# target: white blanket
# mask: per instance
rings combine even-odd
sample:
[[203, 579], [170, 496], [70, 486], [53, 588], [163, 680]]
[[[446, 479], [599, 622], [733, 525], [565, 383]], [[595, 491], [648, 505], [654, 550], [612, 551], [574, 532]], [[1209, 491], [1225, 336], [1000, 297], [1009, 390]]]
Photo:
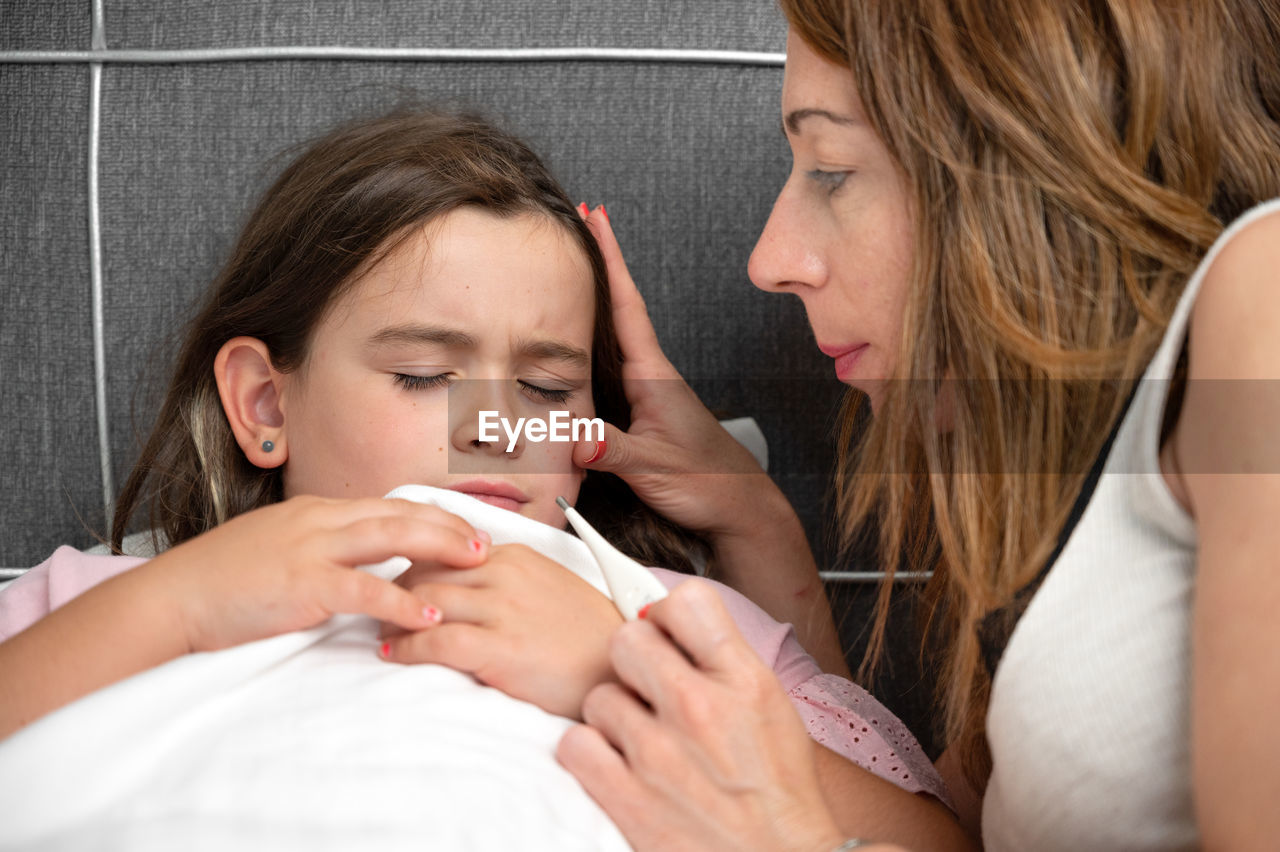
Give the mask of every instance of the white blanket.
[[[367, 618], [344, 616], [313, 629], [213, 653], [187, 656], [89, 695], [23, 729], [0, 745], [0, 849], [250, 850], [397, 849], [626, 849], [626, 844], [611, 822], [553, 757], [554, 746], [570, 723], [438, 665], [399, 666], [376, 659], [376, 623]], [[523, 541], [608, 592], [583, 543], [563, 532], [452, 492], [410, 485], [389, 494], [438, 504], [490, 533], [495, 543]], [[408, 566], [403, 559], [364, 569], [391, 578]]]

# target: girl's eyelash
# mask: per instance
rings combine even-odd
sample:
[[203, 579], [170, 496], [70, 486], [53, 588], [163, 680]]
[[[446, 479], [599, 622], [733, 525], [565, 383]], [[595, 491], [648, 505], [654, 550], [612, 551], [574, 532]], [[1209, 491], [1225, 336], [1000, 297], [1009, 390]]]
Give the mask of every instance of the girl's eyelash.
[[446, 386], [449, 382], [449, 374], [440, 374], [432, 376], [423, 376], [395, 373], [394, 378], [397, 384], [410, 391], [423, 390]]
[[[405, 389], [411, 391], [427, 390], [447, 386], [451, 380], [449, 374], [441, 374], [430, 376], [424, 376], [396, 373], [394, 377], [395, 382]], [[557, 403], [564, 403], [572, 394], [572, 390], [566, 389], [552, 389], [539, 386], [523, 380], [517, 380], [518, 385], [528, 393], [543, 401]]]
[[550, 389], [541, 387], [519, 379], [518, 383], [523, 389], [544, 401], [550, 402], [561, 403], [566, 402], [572, 393], [572, 390], [562, 389]]

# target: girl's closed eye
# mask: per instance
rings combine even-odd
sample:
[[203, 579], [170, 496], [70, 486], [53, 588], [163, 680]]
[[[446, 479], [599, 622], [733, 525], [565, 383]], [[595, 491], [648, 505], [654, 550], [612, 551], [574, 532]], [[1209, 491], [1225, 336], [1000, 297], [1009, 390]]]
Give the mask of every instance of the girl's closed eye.
[[394, 373], [394, 381], [406, 390], [415, 391], [446, 387], [450, 382], [450, 375], [446, 373], [426, 376], [398, 373]]
[[549, 388], [523, 380], [517, 380], [518, 385], [528, 394], [535, 399], [540, 401], [556, 403], [566, 402], [576, 389], [572, 388], [560, 389]]

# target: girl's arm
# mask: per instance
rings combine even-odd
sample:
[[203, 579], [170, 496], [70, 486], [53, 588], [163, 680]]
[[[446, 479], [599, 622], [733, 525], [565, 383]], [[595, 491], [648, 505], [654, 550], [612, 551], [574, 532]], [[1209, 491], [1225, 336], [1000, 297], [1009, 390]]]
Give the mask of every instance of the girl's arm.
[[779, 622], [794, 624], [799, 641], [826, 672], [848, 675], [826, 595], [799, 519], [785, 497], [747, 450], [723, 429], [663, 354], [642, 299], [629, 273], [604, 210], [600, 207], [587, 218], [601, 248], [608, 269], [613, 315], [624, 357], [623, 382], [632, 410], [631, 428], [624, 433], [609, 425], [606, 430], [606, 444], [601, 454], [593, 440], [576, 447], [574, 457], [579, 465], [618, 474], [651, 507], [679, 524], [705, 535], [712, 543], [714, 576], [751, 598]]
[[1280, 408], [1280, 217], [1274, 213], [1245, 228], [1223, 249], [1206, 276], [1192, 316], [1188, 387], [1174, 438], [1175, 463], [1197, 527], [1199, 543], [1193, 627], [1192, 756], [1195, 805], [1204, 849], [1273, 849], [1280, 834], [1280, 814], [1274, 806], [1275, 791], [1280, 790], [1280, 729], [1274, 724], [1280, 704], [1280, 492], [1280, 449], [1277, 444]]
[[466, 522], [437, 508], [396, 500], [325, 500], [303, 497], [244, 514], [133, 569], [99, 584], [0, 645], [0, 739], [56, 708], [101, 687], [193, 651], [215, 650], [319, 624], [336, 612], [361, 613], [411, 629], [424, 629], [439, 620], [439, 613], [409, 591], [351, 567], [383, 561], [393, 555], [466, 567], [484, 560], [488, 549]]

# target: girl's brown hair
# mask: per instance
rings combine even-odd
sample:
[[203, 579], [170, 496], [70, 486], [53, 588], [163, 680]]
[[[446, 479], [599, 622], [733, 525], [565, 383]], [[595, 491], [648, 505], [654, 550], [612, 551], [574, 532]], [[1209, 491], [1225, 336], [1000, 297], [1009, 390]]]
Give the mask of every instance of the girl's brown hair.
[[[159, 544], [176, 545], [240, 514], [283, 499], [282, 468], [262, 469], [251, 464], [239, 449], [222, 408], [214, 379], [213, 362], [223, 342], [243, 334], [266, 343], [276, 368], [287, 373], [304, 365], [311, 335], [328, 308], [369, 268], [429, 221], [466, 205], [502, 216], [533, 214], [547, 218], [570, 235], [589, 261], [595, 290], [592, 386], [597, 415], [625, 430], [631, 419], [621, 380], [621, 353], [613, 323], [605, 265], [594, 238], [557, 182], [526, 144], [477, 117], [406, 108], [376, 119], [351, 122], [309, 144], [263, 196], [188, 329], [154, 427], [119, 497], [113, 518], [111, 544], [118, 552], [133, 517], [146, 504], [148, 524]], [[688, 572], [695, 554], [705, 553], [703, 542], [653, 513], [617, 477], [590, 471], [581, 491], [582, 514], [638, 559]]]
[[865, 432], [857, 428], [863, 397], [851, 393], [843, 418], [836, 490], [845, 547], [873, 529], [886, 572], [862, 675], [869, 676], [882, 649], [894, 570], [903, 564], [936, 570], [922, 600], [932, 646], [940, 649], [938, 690], [942, 739], [957, 749], [968, 777], [981, 790], [991, 767], [983, 732], [990, 683], [980, 652], [978, 625], [1036, 577], [1048, 558], [1091, 465], [1159, 341], [1185, 282], [1224, 225], [1249, 206], [1280, 193], [1280, 12], [1274, 1], [1228, 0], [1170, 4], [1149, 0], [1013, 0], [996, 6], [976, 0], [781, 0], [792, 29], [824, 58], [849, 69], [875, 130], [897, 159], [913, 196], [915, 257], [896, 373]]

